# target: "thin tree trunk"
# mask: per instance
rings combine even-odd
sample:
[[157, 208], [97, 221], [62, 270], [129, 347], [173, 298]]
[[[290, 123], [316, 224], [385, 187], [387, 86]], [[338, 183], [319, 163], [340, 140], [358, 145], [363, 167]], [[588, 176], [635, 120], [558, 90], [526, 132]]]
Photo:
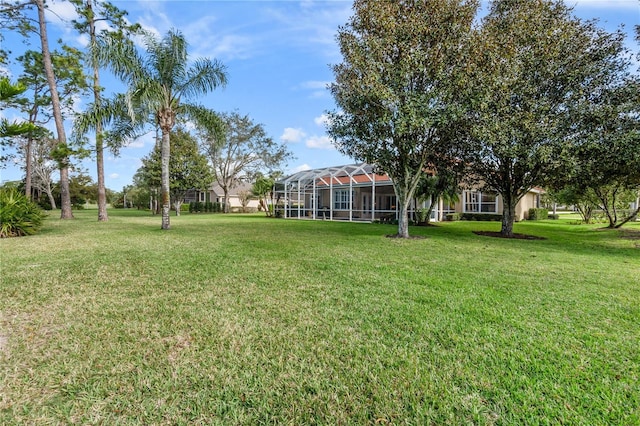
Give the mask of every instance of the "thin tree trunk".
[[[35, 0], [38, 11], [39, 25], [44, 67], [49, 86], [54, 119], [58, 138], [58, 142], [61, 148], [67, 149], [66, 137], [60, 105], [60, 101], [58, 92], [48, 44], [47, 33], [44, 9], [44, 0]], [[61, 219], [73, 219], [71, 204], [69, 186], [69, 160], [66, 154], [61, 158], [57, 159], [60, 165]]]
[[[102, 125], [99, 121], [96, 126], [95, 148], [96, 154], [97, 180], [97, 193], [98, 215], [98, 221], [103, 222], [108, 221], [106, 194], [106, 189], [104, 173], [104, 141]], [[94, 57], [93, 62], [93, 89], [95, 105], [99, 107], [101, 103], [99, 67]], [[92, 11], [92, 0], [86, 0], [86, 7], [91, 11], [89, 21], [90, 44], [92, 50], [95, 45], [96, 41], [95, 19]]]
[[628, 222], [634, 220], [640, 213], [640, 206], [638, 206], [633, 213], [632, 213], [622, 221], [613, 227], [617, 229], [621, 227]]
[[[33, 134], [29, 133], [27, 136], [27, 142], [25, 164], [25, 174], [26, 172], [25, 181], [25, 194], [31, 201], [32, 197], [31, 191], [32, 185], [33, 163]], [[34, 104], [30, 111], [29, 116], [29, 123], [35, 124], [37, 119], [38, 111], [37, 103], [35, 100], [35, 94], [34, 97]]]
[[170, 230], [170, 180], [169, 171], [170, 149], [170, 130], [162, 128], [162, 135], [161, 158], [161, 196], [162, 222], [161, 229], [166, 230]]
[[27, 138], [26, 154], [25, 181], [25, 196], [30, 200], [32, 200], [32, 166], [33, 162], [32, 158], [33, 154], [32, 153], [33, 139], [31, 135], [28, 135]]
[[[615, 208], [616, 198], [616, 192], [615, 189], [611, 195], [607, 189], [595, 188], [594, 191], [601, 203], [608, 221], [608, 228], [615, 228], [617, 220], [617, 213]], [[610, 208], [608, 201], [612, 201]], [[611, 198], [611, 200], [608, 199]]]
[[223, 208], [223, 212], [225, 213], [229, 213], [230, 211], [228, 200], [228, 191], [226, 187], [223, 187], [224, 196], [223, 197], [224, 203]]
[[47, 195], [52, 209], [55, 210], [57, 207], [56, 203], [55, 198], [53, 195], [52, 191], [49, 186], [49, 188], [45, 191]]

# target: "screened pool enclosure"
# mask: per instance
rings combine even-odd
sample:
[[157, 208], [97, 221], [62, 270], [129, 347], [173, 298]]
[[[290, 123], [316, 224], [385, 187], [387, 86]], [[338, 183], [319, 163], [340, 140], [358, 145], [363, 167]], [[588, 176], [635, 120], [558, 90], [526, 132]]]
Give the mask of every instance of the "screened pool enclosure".
[[[278, 215], [287, 218], [359, 221], [389, 221], [397, 219], [397, 200], [391, 180], [386, 174], [375, 173], [371, 164], [361, 163], [302, 171], [283, 178], [276, 183], [276, 211]], [[414, 217], [416, 205], [413, 200], [409, 213], [410, 217]], [[439, 218], [438, 209], [434, 208], [432, 219]]]

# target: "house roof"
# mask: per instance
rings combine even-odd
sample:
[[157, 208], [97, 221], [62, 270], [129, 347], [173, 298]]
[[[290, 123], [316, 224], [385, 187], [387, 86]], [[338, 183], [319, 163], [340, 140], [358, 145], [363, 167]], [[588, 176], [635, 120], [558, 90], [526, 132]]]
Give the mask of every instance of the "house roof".
[[385, 174], [374, 173], [374, 166], [366, 163], [361, 163], [357, 164], [352, 164], [301, 171], [285, 177], [276, 182], [282, 184], [307, 184], [315, 181], [316, 186], [342, 185], [371, 183], [375, 178], [375, 182], [386, 183], [390, 183], [391, 179]]
[[[229, 196], [236, 196], [239, 192], [246, 191], [251, 192], [253, 185], [247, 182], [241, 181], [234, 187], [229, 189]], [[218, 196], [223, 196], [224, 192], [221, 186], [215, 181], [208, 189]]]

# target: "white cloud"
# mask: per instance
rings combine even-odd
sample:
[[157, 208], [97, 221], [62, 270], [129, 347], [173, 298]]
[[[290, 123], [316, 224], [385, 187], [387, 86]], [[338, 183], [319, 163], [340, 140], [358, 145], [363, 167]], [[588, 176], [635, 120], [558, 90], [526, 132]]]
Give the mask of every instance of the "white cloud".
[[117, 179], [121, 176], [117, 173], [112, 173], [107, 176], [111, 179]]
[[90, 38], [89, 37], [87, 34], [81, 34], [76, 38], [76, 42], [81, 46], [85, 47], [89, 45]]
[[311, 170], [311, 167], [307, 164], [305, 163], [301, 165], [295, 167], [289, 171], [289, 174], [292, 174], [297, 173], [302, 171]]
[[330, 120], [329, 116], [325, 113], [324, 113], [319, 116], [314, 118], [314, 121], [317, 126], [325, 127], [329, 124]]
[[308, 148], [315, 149], [329, 149], [327, 150], [335, 149], [330, 138], [327, 136], [316, 136], [314, 135], [306, 140], [305, 144]]
[[48, 20], [55, 24], [64, 26], [68, 22], [79, 18], [77, 13], [73, 4], [68, 1], [64, 0], [64, 1], [55, 0], [47, 3], [47, 8], [46, 15]]
[[143, 148], [146, 146], [153, 146], [155, 143], [155, 132], [151, 131], [146, 133], [135, 139], [127, 141], [124, 146], [126, 148]]
[[288, 143], [296, 143], [301, 141], [306, 135], [302, 129], [297, 128], [293, 128], [287, 127], [289, 128], [285, 128], [283, 133], [280, 137], [281, 140]]
[[220, 37], [212, 36], [208, 38], [207, 43], [202, 43], [203, 46], [211, 46], [205, 51], [196, 52], [194, 56], [198, 56], [205, 57], [228, 60], [237, 59], [247, 59], [252, 55], [253, 49], [253, 41], [250, 37], [235, 35], [227, 35]]
[[326, 89], [329, 84], [332, 82], [330, 81], [318, 81], [310, 80], [312, 81], [308, 81], [301, 83], [301, 87], [307, 89]]
[[212, 15], [205, 15], [199, 19], [191, 21], [184, 27], [183, 32], [190, 45], [194, 50], [191, 54], [195, 57], [204, 57], [228, 60], [238, 58], [245, 59], [249, 56], [252, 49], [253, 41], [250, 37], [236, 34], [222, 34], [214, 30], [220, 27], [217, 17]]
[[351, 2], [343, 1], [325, 2], [316, 2], [304, 0], [296, 6], [289, 7], [284, 10], [273, 8], [268, 11], [268, 19], [278, 22], [280, 27], [281, 39], [286, 39], [291, 42], [291, 45], [308, 51], [319, 52], [333, 61], [340, 57], [338, 48], [335, 38], [336, 31], [339, 25], [343, 25], [352, 14]]

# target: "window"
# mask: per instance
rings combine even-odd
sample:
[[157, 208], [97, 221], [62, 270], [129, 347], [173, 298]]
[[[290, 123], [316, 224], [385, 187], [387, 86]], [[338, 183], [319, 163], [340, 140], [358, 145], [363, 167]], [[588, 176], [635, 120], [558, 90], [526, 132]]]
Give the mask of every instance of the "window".
[[464, 194], [465, 212], [472, 212], [493, 213], [497, 213], [497, 195], [493, 193], [484, 193], [477, 191], [466, 191]]
[[201, 202], [205, 202], [206, 200], [206, 192], [199, 192], [199, 201]]
[[480, 211], [486, 213], [496, 213], [497, 209], [497, 198], [496, 194], [486, 193], [480, 193]]
[[478, 204], [479, 192], [470, 192], [468, 191], [464, 193], [465, 197], [465, 212], [477, 212], [478, 210], [479, 205]]
[[397, 199], [395, 195], [376, 195], [376, 210], [381, 211], [392, 211], [396, 210], [397, 203]]
[[[334, 210], [349, 210], [350, 206], [350, 201], [349, 196], [350, 192], [347, 190], [335, 190], [334, 193]], [[352, 194], [352, 200], [353, 198], [353, 192]]]

